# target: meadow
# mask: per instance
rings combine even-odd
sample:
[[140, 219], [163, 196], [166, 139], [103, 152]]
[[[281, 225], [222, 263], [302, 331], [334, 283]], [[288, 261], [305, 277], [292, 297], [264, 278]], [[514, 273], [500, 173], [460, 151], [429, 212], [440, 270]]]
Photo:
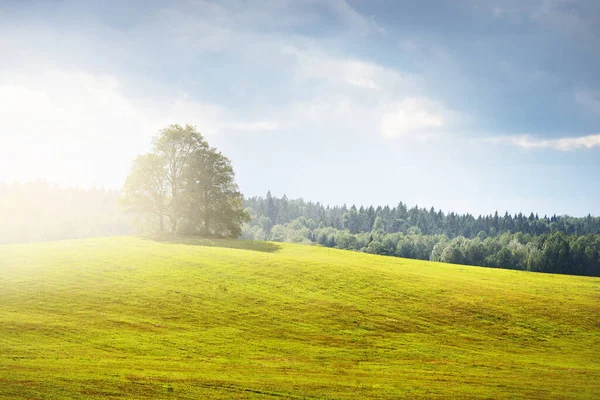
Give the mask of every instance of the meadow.
[[20, 399], [121, 398], [141, 399], [256, 398], [340, 399], [368, 398], [487, 399], [600, 399], [600, 279], [464, 266], [372, 255], [320, 247], [282, 243], [205, 239], [154, 240], [149, 238], [117, 237], [0, 246], [0, 398]]

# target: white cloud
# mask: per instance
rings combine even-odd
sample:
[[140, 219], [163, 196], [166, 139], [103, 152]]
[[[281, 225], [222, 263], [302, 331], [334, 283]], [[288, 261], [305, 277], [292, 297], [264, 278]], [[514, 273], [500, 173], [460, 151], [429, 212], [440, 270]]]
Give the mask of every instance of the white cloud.
[[253, 132], [257, 132], [274, 131], [278, 129], [278, 124], [274, 122], [270, 121], [260, 121], [256, 122], [245, 122], [233, 123], [224, 125], [224, 128], [227, 128], [235, 130]]
[[50, 136], [62, 140], [75, 140], [79, 137], [123, 138], [142, 132], [154, 131], [169, 121], [171, 123], [183, 120], [208, 127], [208, 132], [217, 133], [223, 110], [217, 106], [204, 104], [191, 100], [184, 95], [166, 97], [152, 96], [161, 100], [136, 99], [125, 93], [119, 80], [115, 77], [92, 74], [80, 71], [72, 71], [56, 68], [28, 74], [7, 72], [0, 74], [0, 111], [5, 133], [1, 136]]
[[309, 50], [301, 49], [291, 46], [282, 46], [281, 51], [284, 55], [291, 55], [296, 59], [297, 63], [296, 77], [303, 80], [310, 79], [322, 80], [329, 83], [346, 85], [364, 89], [371, 89], [392, 91], [400, 87], [404, 88], [415, 85], [415, 77], [372, 63], [350, 58], [334, 57], [327, 54], [319, 49], [314, 47]]
[[550, 139], [538, 138], [528, 135], [524, 135], [513, 137], [502, 137], [494, 139], [494, 141], [508, 143], [522, 148], [531, 149], [539, 148], [540, 149], [551, 149], [561, 151], [571, 151], [581, 149], [589, 149], [597, 147], [600, 147], [600, 134], [594, 134], [577, 137], [567, 137]]
[[363, 104], [355, 98], [341, 94], [323, 93], [322, 97], [314, 97], [309, 100], [295, 103], [286, 109], [281, 118], [290, 128], [298, 128], [310, 131], [317, 131], [337, 133], [337, 138], [341, 134], [347, 138], [351, 134], [370, 132], [377, 123], [379, 110], [375, 107]]
[[36, 73], [0, 72], [0, 118], [2, 125], [0, 132], [0, 180], [24, 180], [44, 177], [52, 181], [83, 185], [105, 182], [120, 183], [129, 168], [129, 164], [134, 157], [149, 150], [151, 137], [161, 128], [174, 123], [195, 125], [206, 137], [231, 130], [265, 131], [276, 129], [276, 124], [266, 121], [255, 121], [238, 120], [224, 108], [192, 100], [185, 95], [170, 95], [162, 93], [154, 93], [148, 97], [154, 100], [136, 98], [127, 94], [117, 78], [55, 68]]
[[423, 134], [424, 133], [429, 134], [434, 132], [438, 132], [443, 128], [447, 128], [455, 119], [453, 113], [445, 109], [441, 104], [426, 98], [407, 98], [389, 107], [389, 110], [383, 114], [381, 122], [381, 131], [384, 136], [389, 137], [394, 137]]
[[281, 116], [282, 125], [308, 130], [343, 132], [346, 138], [365, 138], [365, 133], [370, 134], [374, 133], [389, 138], [431, 139], [438, 138], [440, 134], [452, 133], [456, 132], [456, 127], [465, 120], [458, 113], [431, 99], [424, 97], [407, 97], [403, 99], [373, 104], [353, 97], [337, 94], [294, 104]]
[[293, 56], [296, 61], [296, 79], [313, 84], [314, 97], [310, 100], [296, 103], [288, 116], [292, 119], [294, 114], [301, 116], [303, 122], [316, 122], [348, 132], [361, 128], [363, 132], [373, 131], [373, 127], [379, 127], [379, 133], [386, 137], [411, 136], [420, 138], [431, 137], [448, 128], [455, 127], [459, 121], [464, 121], [464, 117], [423, 93], [422, 88], [423, 84], [418, 76], [407, 74], [372, 63], [354, 59], [333, 56], [325, 53], [317, 48], [303, 49], [290, 46], [282, 46], [282, 54]]

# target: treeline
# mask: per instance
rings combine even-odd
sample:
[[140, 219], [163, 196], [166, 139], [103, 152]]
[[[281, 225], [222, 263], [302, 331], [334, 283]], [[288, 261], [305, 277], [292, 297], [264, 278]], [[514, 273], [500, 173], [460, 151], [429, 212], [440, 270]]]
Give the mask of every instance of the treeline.
[[83, 189], [79, 188], [54, 186], [44, 181], [36, 181], [22, 184], [10, 184], [0, 182], [0, 244], [55, 240], [120, 235], [126, 235], [131, 233], [129, 219], [124, 216], [118, 203], [119, 192], [100, 188]]
[[396, 207], [382, 206], [375, 207], [337, 206], [332, 207], [299, 199], [288, 199], [285, 195], [281, 198], [274, 197], [269, 193], [264, 197], [253, 197], [245, 200], [245, 205], [253, 215], [253, 225], [260, 226], [267, 231], [276, 224], [285, 224], [303, 216], [325, 226], [349, 231], [350, 233], [371, 232], [376, 220], [379, 216], [385, 233], [421, 233], [425, 235], [434, 235], [443, 234], [450, 238], [458, 237], [473, 238], [482, 232], [489, 236], [496, 236], [506, 233], [521, 233], [535, 236], [559, 231], [571, 235], [600, 234], [600, 217], [587, 216], [582, 218], [554, 215], [549, 217], [531, 213], [527, 216], [521, 213], [512, 215], [508, 213], [501, 215], [497, 213], [476, 217], [470, 214], [445, 213], [440, 210], [421, 208], [417, 206], [410, 208], [401, 201]]
[[[600, 276], [600, 236], [594, 233], [592, 221], [597, 223], [598, 217], [575, 218], [563, 216], [522, 218], [518, 215], [509, 219], [527, 227], [547, 225], [539, 234], [537, 230], [518, 232], [506, 231], [506, 217], [498, 217], [499, 225], [495, 225], [496, 215], [476, 218], [483, 229], [471, 236], [457, 234], [463, 227], [445, 232], [444, 227], [455, 226], [456, 221], [470, 221], [467, 215], [450, 217], [451, 224], [444, 220], [447, 216], [439, 212], [429, 212], [420, 208], [407, 209], [402, 203], [395, 208], [324, 207], [320, 204], [282, 198], [274, 198], [268, 193], [266, 198], [252, 198], [245, 201], [249, 212], [253, 217], [252, 222], [244, 227], [242, 238], [249, 239], [307, 243], [384, 255], [470, 265], [578, 275]], [[435, 214], [439, 216], [438, 225], [411, 225], [409, 221], [418, 221]], [[401, 229], [393, 231], [394, 224], [390, 222], [389, 215], [395, 215], [402, 220], [398, 225]], [[367, 220], [359, 229], [353, 224], [363, 219]], [[375, 216], [371, 225], [368, 220], [371, 210]], [[583, 231], [587, 234], [573, 234]], [[496, 230], [496, 226], [505, 227]]]

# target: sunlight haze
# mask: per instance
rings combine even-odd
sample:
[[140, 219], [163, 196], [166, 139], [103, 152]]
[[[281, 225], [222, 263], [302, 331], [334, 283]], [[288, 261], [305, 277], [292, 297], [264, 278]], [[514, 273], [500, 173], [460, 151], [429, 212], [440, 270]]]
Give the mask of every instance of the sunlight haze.
[[591, 1], [425, 1], [421, 2], [353, 1], [218, 1], [146, 2], [16, 1], [0, 1], [0, 51], [4, 56], [0, 68], [0, 182], [27, 181], [39, 178], [62, 185], [97, 186], [120, 189], [135, 156], [147, 152], [157, 131], [170, 123], [191, 124], [231, 158], [241, 190], [246, 196], [263, 195], [269, 190], [280, 196], [302, 197], [331, 204], [395, 204], [400, 202], [470, 213], [512, 212], [583, 215], [600, 213], [600, 187], [595, 183], [600, 175], [600, 88], [597, 78], [600, 62], [599, 2]]
[[0, 399], [384, 399], [577, 400], [600, 399], [600, 73], [600, 0], [0, 0]]

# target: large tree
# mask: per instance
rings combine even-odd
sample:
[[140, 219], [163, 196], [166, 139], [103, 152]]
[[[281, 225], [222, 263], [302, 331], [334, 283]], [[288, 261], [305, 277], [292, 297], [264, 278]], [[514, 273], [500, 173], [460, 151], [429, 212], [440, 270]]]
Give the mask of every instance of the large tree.
[[243, 198], [235, 182], [233, 169], [228, 158], [214, 148], [211, 148], [201, 134], [192, 126], [171, 125], [161, 131], [154, 139], [152, 153], [140, 156], [134, 161], [132, 170], [123, 187], [123, 203], [128, 211], [147, 221], [156, 222], [156, 227], [161, 231], [165, 231], [165, 217], [169, 220], [171, 233], [202, 234], [210, 234], [236, 237], [240, 235], [242, 223], [250, 219], [243, 207]]

